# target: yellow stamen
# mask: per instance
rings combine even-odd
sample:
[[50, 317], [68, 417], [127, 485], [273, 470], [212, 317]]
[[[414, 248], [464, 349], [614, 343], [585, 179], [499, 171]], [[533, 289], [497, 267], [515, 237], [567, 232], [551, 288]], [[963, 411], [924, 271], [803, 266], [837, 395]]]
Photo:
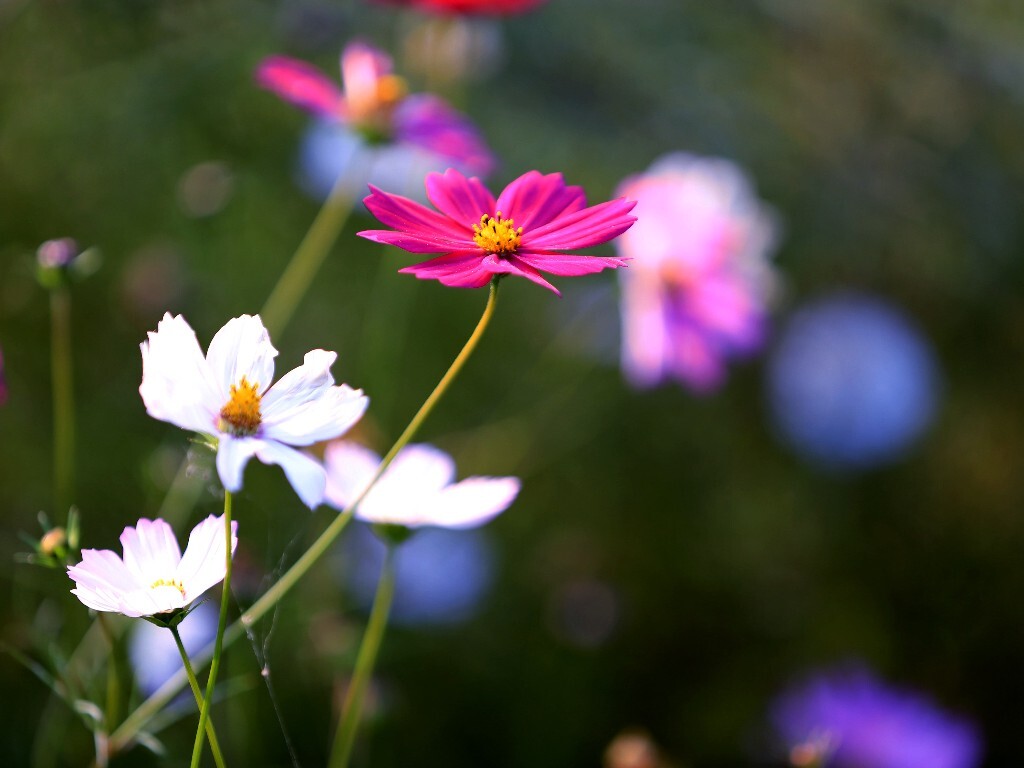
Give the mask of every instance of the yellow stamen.
[[151, 589], [155, 589], [161, 587], [172, 587], [178, 589], [184, 599], [185, 595], [185, 587], [181, 581], [173, 579], [170, 580], [161, 578], [157, 580], [151, 585]]
[[230, 385], [230, 398], [227, 404], [221, 409], [219, 426], [222, 431], [229, 432], [236, 436], [249, 436], [255, 434], [261, 422], [259, 384], [249, 382], [244, 375], [237, 385]]
[[474, 240], [486, 253], [502, 255], [515, 253], [519, 247], [523, 228], [515, 228], [513, 219], [503, 219], [502, 214], [499, 210], [494, 217], [484, 214], [481, 218], [479, 225], [473, 225]]

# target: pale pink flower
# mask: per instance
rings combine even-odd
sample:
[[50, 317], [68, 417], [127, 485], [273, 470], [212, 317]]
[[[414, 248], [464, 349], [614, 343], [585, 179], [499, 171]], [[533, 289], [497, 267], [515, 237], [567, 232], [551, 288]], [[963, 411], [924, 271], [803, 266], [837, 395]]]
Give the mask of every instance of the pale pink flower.
[[[454, 484], [455, 464], [448, 454], [428, 444], [413, 444], [403, 448], [356, 508], [355, 516], [369, 522], [409, 527], [430, 526], [453, 528], [468, 528], [482, 525], [506, 509], [519, 493], [520, 481], [513, 477], [470, 477]], [[369, 449], [351, 442], [335, 441], [327, 446], [325, 458], [328, 479], [325, 502], [342, 510], [353, 502], [370, 483], [380, 463], [380, 457]]]
[[475, 173], [488, 174], [495, 165], [494, 157], [471, 121], [439, 98], [430, 94], [408, 94], [404, 80], [393, 74], [391, 59], [383, 52], [363, 42], [353, 42], [346, 46], [341, 57], [341, 88], [316, 68], [304, 62], [278, 55], [267, 57], [257, 69], [256, 80], [260, 86], [277, 94], [286, 100], [322, 118], [337, 121], [354, 129], [369, 143], [392, 143], [412, 145]]
[[[150, 616], [186, 608], [210, 588], [224, 579], [226, 572], [224, 517], [209, 516], [191, 531], [186, 549], [182, 555], [172, 529], [164, 520], [140, 519], [135, 527], [126, 527], [120, 538], [123, 550], [123, 558], [110, 550], [83, 549], [81, 563], [68, 567], [68, 574], [77, 586], [71, 591], [88, 607], [98, 611], [119, 613], [132, 617]], [[237, 545], [237, 522], [232, 522], [232, 553]]]
[[547, 0], [377, 0], [383, 4], [403, 5], [430, 12], [450, 14], [500, 15], [508, 15], [526, 12], [543, 4]]
[[272, 384], [276, 352], [259, 316], [244, 315], [229, 321], [214, 337], [204, 358], [194, 332], [183, 317], [166, 314], [147, 342], [142, 342], [143, 379], [139, 390], [150, 416], [213, 437], [217, 443], [217, 470], [225, 489], [234, 492], [241, 489], [244, 466], [253, 455], [265, 464], [279, 464], [304, 504], [312, 508], [322, 502], [325, 483], [324, 469], [313, 457], [290, 446], [302, 447], [340, 436], [361, 417], [369, 401], [360, 390], [336, 384], [329, 370], [338, 355], [319, 349], [306, 353], [303, 364]]
[[544, 175], [536, 171], [527, 172], [508, 185], [496, 200], [477, 177], [468, 178], [453, 168], [441, 173], [426, 176], [426, 193], [437, 212], [403, 196], [389, 194], [371, 186], [372, 194], [364, 200], [367, 209], [383, 223], [395, 230], [370, 230], [357, 233], [367, 239], [396, 246], [414, 253], [438, 253], [442, 255], [399, 271], [425, 279], [438, 279], [443, 285], [474, 288], [484, 286], [496, 275], [512, 274], [522, 276], [559, 294], [540, 272], [564, 276], [578, 276], [625, 265], [627, 259], [561, 253], [561, 251], [592, 247], [612, 239], [627, 230], [637, 218], [628, 214], [636, 203], [623, 198], [587, 207], [583, 188], [566, 185], [560, 173]]
[[628, 379], [637, 386], [650, 386], [672, 378], [701, 393], [713, 390], [724, 381], [726, 360], [754, 352], [763, 342], [767, 321], [767, 303], [773, 288], [772, 270], [768, 257], [775, 238], [772, 217], [754, 193], [744, 173], [727, 160], [701, 158], [674, 153], [657, 161], [647, 172], [624, 180], [618, 192], [637, 200], [638, 224], [616, 242], [620, 255], [635, 258], [632, 268], [620, 274], [623, 337], [622, 364]]

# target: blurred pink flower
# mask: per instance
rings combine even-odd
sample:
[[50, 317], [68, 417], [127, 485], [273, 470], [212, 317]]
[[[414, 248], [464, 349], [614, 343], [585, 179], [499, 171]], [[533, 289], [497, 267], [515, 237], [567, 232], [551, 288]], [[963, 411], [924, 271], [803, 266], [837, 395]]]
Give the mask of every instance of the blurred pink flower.
[[[434, 526], [450, 528], [469, 528], [482, 525], [506, 509], [519, 493], [520, 481], [513, 477], [470, 477], [454, 484], [455, 464], [449, 455], [429, 444], [412, 444], [402, 449], [356, 509], [355, 516], [367, 522], [411, 527]], [[325, 502], [342, 510], [353, 502], [374, 478], [382, 458], [362, 445], [344, 441], [334, 441], [325, 451], [325, 464], [328, 478]]]
[[629, 228], [637, 218], [628, 214], [636, 203], [623, 198], [588, 207], [582, 188], [566, 185], [560, 173], [543, 175], [537, 171], [527, 172], [507, 186], [496, 200], [477, 178], [467, 178], [452, 168], [443, 174], [435, 173], [426, 176], [426, 195], [440, 213], [409, 199], [381, 191], [371, 185], [372, 194], [364, 200], [367, 209], [383, 223], [396, 230], [370, 230], [357, 233], [367, 239], [396, 246], [414, 253], [438, 253], [442, 255], [399, 271], [425, 279], [436, 279], [447, 286], [476, 288], [485, 285], [496, 275], [515, 274], [560, 294], [539, 272], [565, 276], [577, 276], [624, 265], [628, 259], [565, 254], [561, 250], [588, 248], [613, 239]]
[[713, 391], [724, 381], [726, 360], [754, 352], [764, 341], [766, 321], [766, 304], [773, 287], [773, 274], [767, 258], [775, 240], [772, 216], [754, 194], [744, 173], [730, 161], [695, 157], [679, 153], [662, 157], [645, 173], [625, 179], [618, 192], [637, 200], [638, 223], [616, 243], [621, 256], [635, 258], [633, 268], [619, 274], [622, 293], [622, 365], [627, 378], [636, 386], [647, 387], [672, 378], [699, 392]]
[[[84, 549], [81, 563], [68, 568], [68, 574], [77, 586], [71, 590], [86, 606], [98, 611], [120, 613], [133, 618], [171, 612], [188, 606], [210, 588], [225, 578], [225, 518], [211, 515], [192, 530], [186, 550], [182, 555], [172, 529], [163, 519], [141, 519], [135, 527], [126, 527], [120, 538], [123, 549], [123, 559], [111, 550]], [[237, 522], [232, 522], [232, 552], [237, 544]]]
[[522, 13], [542, 5], [547, 0], [378, 0], [381, 4], [403, 5], [426, 11], [453, 14], [473, 14], [506, 15]]
[[404, 80], [393, 74], [391, 59], [383, 52], [363, 42], [353, 42], [346, 46], [341, 56], [342, 88], [337, 85], [316, 68], [304, 62], [276, 55], [265, 58], [256, 71], [257, 84], [319, 117], [338, 121], [356, 130], [367, 142], [376, 144], [392, 142], [412, 145], [440, 156], [474, 173], [488, 174], [495, 165], [495, 159], [472, 122], [441, 99], [430, 94], [408, 94]]

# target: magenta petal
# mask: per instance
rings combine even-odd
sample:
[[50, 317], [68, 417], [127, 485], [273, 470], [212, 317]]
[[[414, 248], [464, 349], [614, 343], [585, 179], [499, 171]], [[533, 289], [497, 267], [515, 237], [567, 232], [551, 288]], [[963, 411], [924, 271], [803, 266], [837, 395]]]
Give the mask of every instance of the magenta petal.
[[443, 284], [455, 287], [480, 287], [489, 282], [493, 273], [481, 266], [482, 259], [480, 253], [450, 253], [398, 270], [404, 274], [413, 274], [420, 279], [437, 279]]
[[524, 233], [522, 240], [522, 248], [532, 250], [567, 250], [591, 247], [612, 239], [628, 229], [637, 219], [629, 213], [635, 205], [634, 201], [618, 199], [593, 206], [561, 217], [540, 228]]
[[338, 119], [342, 116], [343, 97], [340, 89], [328, 78], [314, 67], [304, 62], [276, 55], [266, 58], [256, 70], [256, 81], [259, 86], [275, 93], [285, 100], [314, 113], [328, 117]]
[[590, 256], [586, 255], [519, 252], [515, 257], [520, 261], [538, 270], [560, 276], [576, 276], [595, 273], [611, 268], [626, 266], [627, 260], [622, 258]]
[[[408, 198], [383, 192], [370, 184], [372, 194], [364, 199], [364, 203], [369, 211], [385, 225], [393, 227], [400, 232], [414, 237], [418, 242], [442, 244], [438, 247], [416, 252], [438, 252], [464, 249], [468, 246], [474, 247], [470, 231], [448, 218]], [[382, 242], [391, 241], [368, 236], [371, 231], [359, 235]]]
[[432, 173], [427, 176], [425, 184], [429, 200], [443, 213], [469, 229], [480, 223], [482, 215], [494, 215], [495, 200], [477, 177], [467, 178], [456, 169], [450, 168], [443, 173]]
[[561, 296], [560, 291], [548, 281], [530, 264], [516, 256], [511, 256], [507, 258], [500, 258], [490, 254], [485, 260], [485, 265], [497, 274], [512, 274], [524, 277], [537, 284], [552, 291], [557, 295]]
[[[403, 100], [396, 110], [394, 117], [394, 131], [397, 140], [418, 146], [449, 160], [467, 171], [485, 176], [493, 170], [496, 164], [496, 159], [472, 121], [439, 98], [429, 94], [414, 94]], [[491, 207], [486, 212], [493, 212]]]
[[580, 210], [586, 205], [586, 198], [582, 188], [575, 186], [566, 186], [560, 173], [544, 175], [535, 170], [524, 174], [512, 182], [503, 190], [496, 203], [496, 210], [501, 212], [504, 218], [512, 218], [517, 226], [522, 226], [526, 231], [543, 226], [560, 216]]

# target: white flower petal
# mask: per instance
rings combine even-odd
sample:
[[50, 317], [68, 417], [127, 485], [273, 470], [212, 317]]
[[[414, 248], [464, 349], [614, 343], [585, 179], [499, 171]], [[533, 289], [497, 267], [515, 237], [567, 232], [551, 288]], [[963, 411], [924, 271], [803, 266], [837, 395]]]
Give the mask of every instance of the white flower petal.
[[429, 444], [411, 444], [402, 449], [388, 468], [374, 492], [386, 482], [388, 486], [394, 485], [415, 493], [438, 492], [454, 480], [456, 471], [455, 463], [447, 453]]
[[262, 434], [268, 438], [292, 445], [307, 446], [320, 441], [337, 437], [345, 432], [362, 417], [368, 405], [368, 399], [362, 392], [343, 384], [321, 390], [315, 398], [290, 407], [283, 400], [279, 400], [276, 414], [265, 418], [262, 425]]
[[148, 586], [161, 578], [165, 578], [176, 570], [181, 559], [181, 553], [174, 533], [170, 526], [162, 519], [150, 520], [144, 518], [139, 520], [135, 527], [126, 527], [120, 538], [124, 553], [123, 560], [125, 565], [137, 580], [140, 586]]
[[261, 440], [253, 438], [236, 438], [226, 434], [222, 434], [219, 441], [216, 459], [218, 474], [225, 489], [230, 492], [235, 493], [241, 489], [244, 468], [249, 459], [257, 453], [264, 444]]
[[264, 421], [273, 420], [288, 411], [317, 399], [323, 391], [332, 386], [335, 382], [330, 370], [337, 357], [336, 353], [318, 349], [306, 353], [303, 364], [287, 373], [266, 392], [262, 400], [261, 409]]
[[[224, 516], [216, 517], [211, 515], [194, 527], [190, 534], [188, 543], [176, 572], [176, 578], [185, 588], [186, 596], [190, 602], [199, 597], [207, 590], [224, 579], [226, 571]], [[232, 553], [237, 545], [237, 521], [232, 521]]]
[[353, 502], [369, 483], [380, 463], [381, 457], [369, 449], [356, 443], [338, 440], [330, 443], [325, 450], [325, 468], [327, 475], [325, 502], [339, 509], [343, 509]]
[[172, 317], [168, 312], [158, 325], [157, 331], [148, 333], [148, 340], [140, 345], [143, 359], [143, 378], [139, 390], [148, 413], [153, 417], [186, 429], [208, 433], [213, 431], [216, 417], [224, 401], [203, 355], [193, 330], [180, 315]]
[[229, 321], [219, 330], [210, 343], [206, 358], [215, 379], [221, 389], [221, 400], [218, 410], [226, 403], [230, 394], [230, 386], [238, 384], [244, 376], [250, 385], [256, 384], [259, 393], [268, 389], [273, 379], [274, 361], [277, 351], [270, 342], [269, 334], [259, 316], [242, 315]]
[[433, 500], [433, 504], [422, 512], [423, 524], [434, 525], [450, 528], [468, 528], [482, 525], [505, 510], [515, 499], [521, 487], [520, 481], [513, 477], [490, 478], [486, 477], [470, 477], [441, 491]]
[[280, 465], [294, 489], [305, 505], [313, 509], [323, 501], [326, 481], [325, 472], [322, 466], [308, 455], [272, 440], [264, 441], [256, 454], [263, 463]]

